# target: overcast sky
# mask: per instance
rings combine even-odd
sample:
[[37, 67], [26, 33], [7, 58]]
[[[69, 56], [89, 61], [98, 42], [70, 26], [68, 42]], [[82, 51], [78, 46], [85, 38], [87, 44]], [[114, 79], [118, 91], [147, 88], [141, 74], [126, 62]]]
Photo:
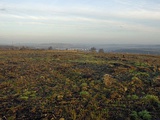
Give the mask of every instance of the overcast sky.
[[119, 44], [160, 44], [160, 0], [0, 0], [0, 44], [5, 43], [56, 43], [86, 43]]

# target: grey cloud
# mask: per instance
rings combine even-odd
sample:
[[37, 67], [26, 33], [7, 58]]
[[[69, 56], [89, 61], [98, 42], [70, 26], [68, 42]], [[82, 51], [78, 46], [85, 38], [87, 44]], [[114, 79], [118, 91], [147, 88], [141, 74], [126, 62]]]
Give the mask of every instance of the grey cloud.
[[0, 11], [6, 11], [6, 9], [4, 8], [0, 8]]

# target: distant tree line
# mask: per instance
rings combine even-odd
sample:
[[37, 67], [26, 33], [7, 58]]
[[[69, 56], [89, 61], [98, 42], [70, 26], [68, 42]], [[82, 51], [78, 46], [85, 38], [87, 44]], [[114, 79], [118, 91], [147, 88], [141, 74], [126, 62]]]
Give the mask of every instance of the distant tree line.
[[90, 51], [93, 52], [104, 53], [104, 49], [102, 48], [97, 51], [98, 50], [94, 47], [90, 48]]

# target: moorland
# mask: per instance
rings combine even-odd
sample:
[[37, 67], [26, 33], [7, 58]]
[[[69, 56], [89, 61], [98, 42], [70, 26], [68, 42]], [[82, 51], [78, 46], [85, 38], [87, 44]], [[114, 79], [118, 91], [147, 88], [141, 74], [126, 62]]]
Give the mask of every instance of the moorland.
[[59, 50], [1, 50], [0, 53], [0, 119], [13, 120], [40, 120], [38, 119], [47, 120], [156, 120], [160, 119], [160, 56], [156, 55], [149, 55], [113, 53], [103, 53], [79, 51]]

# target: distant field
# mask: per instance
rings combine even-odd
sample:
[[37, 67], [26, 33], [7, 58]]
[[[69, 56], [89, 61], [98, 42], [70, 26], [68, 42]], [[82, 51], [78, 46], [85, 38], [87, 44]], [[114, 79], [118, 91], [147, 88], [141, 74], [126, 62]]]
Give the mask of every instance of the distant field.
[[160, 56], [148, 55], [119, 54], [107, 53], [81, 52], [77, 51], [39, 50], [1, 50], [0, 53], [0, 119], [15, 120], [13, 119], [22, 120], [33, 120], [37, 119], [50, 120], [114, 120], [156, 120], [160, 119]]
[[155, 55], [160, 55], [160, 48], [158, 49], [154, 48], [156, 49], [151, 48], [153, 49], [149, 48], [133, 48], [135, 49], [131, 48], [129, 49], [122, 49], [116, 50], [113, 52], [122, 53], [128, 53], [132, 54], [130, 53], [135, 54], [142, 54]]

